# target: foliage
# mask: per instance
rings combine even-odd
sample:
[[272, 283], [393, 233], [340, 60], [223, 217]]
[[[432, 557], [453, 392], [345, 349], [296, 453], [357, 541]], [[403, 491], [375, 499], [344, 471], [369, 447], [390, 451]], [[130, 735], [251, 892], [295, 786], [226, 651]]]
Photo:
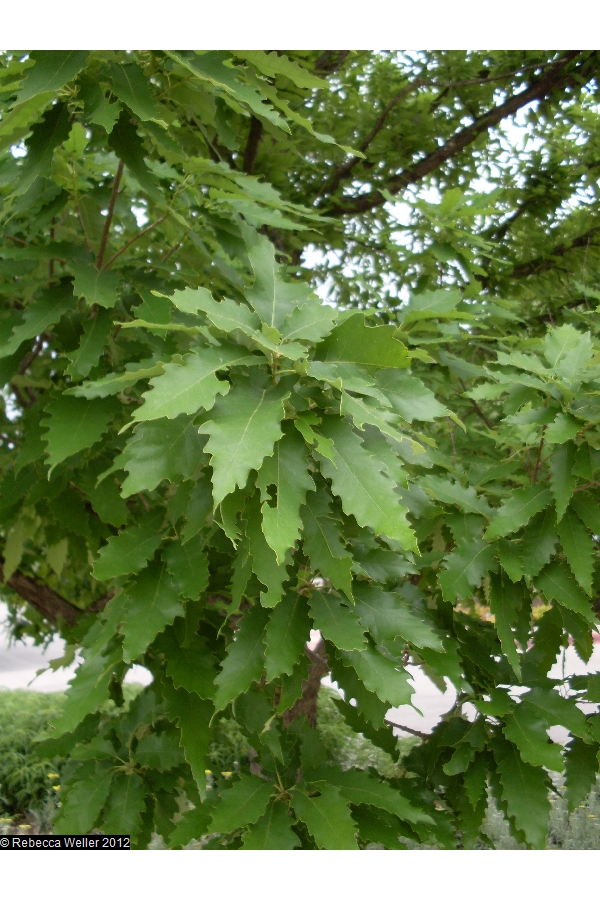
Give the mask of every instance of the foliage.
[[[550, 772], [565, 772], [567, 802], [574, 809], [595, 782], [600, 740], [598, 677], [548, 678], [556, 654], [572, 639], [579, 657], [589, 660], [597, 621], [600, 439], [596, 189], [598, 149], [597, 52], [365, 53], [34, 51], [1, 55], [2, 333], [0, 364], [6, 410], [1, 449], [0, 521], [4, 542], [3, 575], [15, 633], [43, 639], [58, 629], [68, 642], [64, 664], [82, 654], [63, 712], [38, 754], [67, 755], [55, 832], [125, 832], [142, 849], [156, 832], [170, 848], [207, 834], [228, 849], [358, 849], [374, 843], [397, 849], [399, 838], [433, 847], [475, 846], [487, 811], [487, 782], [518, 843], [541, 849], [548, 839]], [[412, 699], [408, 662], [457, 687], [456, 707], [402, 761], [385, 713]], [[388, 756], [385, 771], [345, 768], [315, 727], [319, 679], [328, 671], [345, 693], [338, 706], [346, 724]], [[215, 740], [231, 720], [251, 751], [234, 777], [206, 776]], [[507, 163], [500, 123], [524, 109], [532, 142]], [[123, 710], [122, 681], [132, 664], [146, 665], [154, 681]], [[559, 723], [573, 738], [565, 750], [546, 734]], [[332, 304], [325, 304], [312, 292], [319, 279], [330, 287]], [[312, 628], [323, 636], [316, 651], [304, 647]], [[316, 257], [316, 268], [302, 265], [304, 251]], [[476, 189], [482, 175], [493, 193]]]
[[25, 691], [14, 691], [0, 690], [0, 814], [4, 817], [12, 817], [35, 809], [39, 810], [53, 797], [55, 785], [59, 784], [60, 768], [49, 761], [31, 758], [32, 741], [45, 731], [48, 721], [60, 712], [63, 700], [62, 695], [36, 693]]

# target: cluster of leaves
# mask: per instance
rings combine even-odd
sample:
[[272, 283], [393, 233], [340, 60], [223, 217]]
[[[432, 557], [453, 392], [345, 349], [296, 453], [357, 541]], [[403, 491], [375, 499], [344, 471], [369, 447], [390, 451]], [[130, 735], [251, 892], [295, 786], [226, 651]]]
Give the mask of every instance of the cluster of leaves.
[[[260, 127], [269, 135], [271, 152], [288, 158], [292, 125], [335, 153], [349, 151], [314, 129], [307, 111], [323, 89], [313, 56], [249, 53], [93, 53], [60, 51], [2, 57], [0, 138], [8, 149], [0, 164], [3, 201], [1, 381], [8, 383], [0, 492], [5, 584], [35, 608], [15, 625], [42, 635], [60, 627], [69, 644], [64, 663], [82, 654], [63, 714], [41, 752], [68, 756], [56, 833], [125, 832], [142, 849], [155, 831], [173, 848], [205, 834], [215, 835], [207, 846], [252, 849], [358, 849], [375, 842], [397, 850], [401, 839], [445, 847], [474, 846], [485, 817], [488, 783], [518, 842], [545, 847], [550, 807], [548, 770], [566, 773], [568, 803], [576, 806], [595, 781], [600, 745], [600, 717], [579, 707], [600, 700], [599, 676], [548, 678], [557, 653], [572, 638], [583, 660], [591, 656], [598, 574], [600, 434], [598, 325], [593, 313], [575, 311], [560, 324], [526, 320], [517, 302], [471, 288], [418, 284], [407, 301], [381, 319], [371, 310], [323, 305], [290, 258], [330, 224], [313, 209], [250, 175]], [[339, 765], [315, 729], [310, 690], [327, 671], [345, 693], [337, 703], [346, 723], [397, 762], [398, 744], [386, 720], [388, 710], [411, 702], [410, 662], [458, 692], [454, 709], [390, 776]], [[207, 782], [211, 745], [224, 721], [234, 719], [252, 751], [248, 765], [231, 780]], [[108, 698], [122, 705], [122, 678], [135, 663], [146, 666], [154, 680], [117, 719], [102, 708]], [[566, 751], [546, 735], [558, 723], [572, 733]], [[249, 125], [244, 172], [238, 167], [239, 137]], [[451, 190], [442, 200], [442, 216], [462, 202]], [[311, 629], [323, 637], [315, 652], [305, 650]]]

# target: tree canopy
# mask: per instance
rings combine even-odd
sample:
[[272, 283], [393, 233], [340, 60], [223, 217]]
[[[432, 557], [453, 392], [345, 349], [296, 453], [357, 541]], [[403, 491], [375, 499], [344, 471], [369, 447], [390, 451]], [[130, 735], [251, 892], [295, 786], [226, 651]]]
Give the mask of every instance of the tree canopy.
[[[143, 849], [155, 832], [173, 849], [202, 837], [214, 849], [401, 849], [406, 842], [449, 848], [475, 845], [491, 791], [518, 841], [533, 849], [545, 846], [553, 773], [562, 773], [569, 806], [575, 809], [596, 779], [600, 746], [600, 675], [549, 677], [558, 653], [572, 642], [580, 659], [589, 661], [598, 624], [600, 506], [599, 177], [598, 51], [80, 51], [7, 51], [0, 55], [0, 374], [4, 411], [0, 443], [0, 528], [3, 586], [14, 637], [62, 635], [68, 643], [62, 665], [80, 659], [64, 711], [37, 753], [68, 756], [55, 833], [124, 833]], [[456, 690], [456, 704], [397, 767], [395, 777], [334, 764], [315, 729], [319, 680], [328, 673], [343, 693], [336, 702], [347, 723], [396, 761], [399, 749], [387, 713], [412, 700], [409, 664]], [[234, 719], [253, 750], [249, 763], [231, 778], [207, 772], [207, 753], [218, 727]], [[154, 681], [127, 705], [121, 683], [134, 664], [146, 666]], [[556, 724], [570, 732], [565, 747], [547, 735]]]

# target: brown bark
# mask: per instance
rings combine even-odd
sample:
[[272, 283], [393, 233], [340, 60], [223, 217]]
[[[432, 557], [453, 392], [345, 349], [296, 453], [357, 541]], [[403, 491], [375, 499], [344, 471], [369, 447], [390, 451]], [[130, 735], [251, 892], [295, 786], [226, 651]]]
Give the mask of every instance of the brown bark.
[[[46, 585], [29, 576], [25, 575], [18, 569], [5, 583], [22, 598], [30, 604], [45, 618], [55, 626], [61, 618], [67, 625], [72, 626], [82, 614], [90, 612], [98, 612], [103, 609], [114, 594], [114, 591], [109, 592], [94, 602], [91, 606], [84, 610], [72, 604]], [[2, 563], [0, 561], [0, 581], [4, 582]]]
[[263, 127], [260, 120], [253, 116], [251, 120], [250, 129], [244, 154], [243, 169], [246, 174], [251, 175], [254, 167], [259, 144], [263, 131]]
[[302, 684], [302, 696], [296, 701], [292, 707], [283, 713], [283, 724], [286, 728], [301, 715], [305, 715], [310, 726], [316, 729], [317, 721], [317, 700], [322, 678], [329, 673], [329, 668], [324, 643], [321, 639], [313, 651], [306, 644], [305, 651], [311, 663], [307, 680]]
[[315, 63], [315, 71], [327, 74], [332, 74], [340, 68], [346, 59], [350, 52], [349, 50], [326, 50], [318, 57]]

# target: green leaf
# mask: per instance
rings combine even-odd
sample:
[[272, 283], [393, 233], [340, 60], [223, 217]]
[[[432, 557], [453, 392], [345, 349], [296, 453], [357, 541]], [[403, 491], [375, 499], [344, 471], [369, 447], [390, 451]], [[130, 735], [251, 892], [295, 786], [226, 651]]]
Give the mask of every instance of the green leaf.
[[168, 55], [174, 59], [200, 79], [217, 88], [219, 92], [248, 108], [257, 116], [266, 119], [276, 127], [289, 132], [286, 122], [264, 99], [263, 95], [255, 88], [243, 83], [239, 79], [239, 73], [234, 66], [226, 66], [231, 55], [226, 51], [210, 51], [199, 56], [189, 51], [177, 52], [167, 51]]
[[162, 734], [148, 734], [142, 737], [137, 745], [134, 756], [135, 762], [145, 768], [153, 769], [160, 772], [164, 772], [180, 765], [183, 759], [183, 755], [180, 748], [170, 733], [163, 732]]
[[517, 583], [524, 575], [522, 556], [522, 542], [503, 539], [498, 540], [498, 552], [500, 564], [511, 580]]
[[494, 617], [496, 630], [504, 653], [518, 678], [520, 679], [520, 657], [515, 644], [515, 634], [512, 629], [517, 623], [526, 600], [522, 583], [513, 583], [502, 571], [500, 573], [491, 575], [489, 596], [490, 610]]
[[211, 699], [215, 693], [214, 679], [217, 673], [216, 660], [208, 648], [204, 639], [196, 634], [188, 641], [182, 639], [179, 628], [167, 627], [157, 642], [157, 650], [165, 655], [167, 674], [172, 680], [176, 688], [183, 688], [187, 692], [193, 692], [203, 699]]
[[279, 266], [275, 260], [275, 248], [271, 241], [251, 228], [245, 228], [243, 232], [248, 250], [248, 256], [254, 275], [254, 282], [251, 288], [247, 288], [245, 292], [247, 299], [264, 324], [280, 332], [284, 322], [294, 309], [299, 299], [305, 299], [310, 290], [307, 285], [301, 283], [287, 284], [282, 281], [279, 275]]
[[573, 812], [585, 799], [596, 783], [596, 778], [598, 770], [598, 754], [600, 748], [598, 744], [585, 742], [576, 737], [569, 745], [566, 752], [566, 795], [569, 813]]
[[545, 568], [535, 581], [535, 585], [549, 600], [553, 600], [571, 610], [580, 614], [593, 625], [595, 617], [589, 600], [576, 583], [573, 577], [564, 564], [556, 561]]
[[433, 393], [419, 379], [408, 373], [395, 370], [385, 370], [377, 373], [377, 384], [390, 403], [395, 413], [409, 423], [416, 419], [420, 421], [433, 421], [437, 417], [453, 415], [448, 409], [437, 401]]
[[353, 805], [368, 804], [396, 815], [400, 820], [416, 823], [432, 823], [431, 817], [422, 810], [412, 805], [402, 794], [387, 783], [369, 776], [366, 772], [358, 770], [341, 771], [336, 768], [323, 767], [313, 775], [324, 776], [327, 781], [340, 789], [340, 793]]
[[134, 434], [127, 444], [124, 453], [117, 459], [122, 461], [122, 465], [129, 473], [122, 486], [121, 496], [126, 498], [143, 490], [151, 491], [164, 479], [174, 482], [182, 478], [189, 479], [198, 467], [207, 461], [204, 451], [205, 438], [199, 436], [197, 426], [193, 424], [193, 418], [182, 415], [173, 420], [162, 419], [137, 425]]
[[558, 376], [570, 382], [577, 376], [583, 378], [583, 369], [589, 365], [593, 355], [593, 350], [590, 332], [583, 334], [575, 329], [572, 325], [567, 324], [549, 330], [544, 339], [544, 355]]
[[276, 51], [267, 52], [261, 51], [236, 50], [235, 55], [240, 58], [245, 59], [261, 72], [271, 78], [281, 75], [288, 79], [298, 87], [307, 88], [325, 88], [327, 81], [313, 74], [294, 61]]
[[479, 497], [472, 486], [465, 488], [459, 481], [453, 482], [435, 475], [427, 475], [418, 480], [419, 485], [437, 500], [444, 503], [456, 505], [467, 513], [481, 514], [489, 518], [493, 513], [484, 497]]
[[600, 450], [591, 447], [587, 442], [579, 446], [575, 455], [575, 463], [572, 468], [572, 473], [581, 477], [587, 481], [592, 481], [596, 472], [600, 467]]
[[58, 835], [69, 834], [85, 835], [90, 833], [108, 797], [113, 775], [112, 771], [101, 770], [90, 777], [77, 781], [70, 787], [63, 800], [59, 815], [53, 825], [53, 833]]
[[214, 710], [212, 703], [208, 700], [199, 698], [195, 692], [189, 692], [181, 688], [177, 690], [171, 688], [170, 683], [166, 682], [164, 693], [166, 713], [169, 718], [177, 722], [180, 733], [180, 744], [186, 760], [189, 764], [200, 795], [204, 799], [206, 795], [206, 776], [207, 760], [213, 735], [209, 727]]
[[311, 613], [315, 628], [319, 630], [326, 639], [332, 641], [339, 649], [348, 651], [361, 650], [365, 647], [365, 638], [364, 629], [351, 610], [345, 605], [335, 595], [312, 591], [310, 598]]
[[497, 512], [487, 530], [485, 535], [488, 540], [514, 532], [526, 524], [534, 515], [547, 507], [552, 499], [551, 491], [541, 485], [534, 484], [519, 490], [514, 491], [510, 498], [504, 502]]
[[377, 533], [398, 541], [407, 549], [417, 549], [416, 539], [405, 518], [406, 508], [399, 504], [390, 488], [390, 483], [382, 473], [382, 465], [363, 448], [359, 438], [348, 424], [333, 417], [326, 417], [322, 427], [323, 435], [334, 442], [334, 462], [322, 457], [321, 469], [325, 477], [331, 479], [333, 492], [341, 498], [343, 508], [347, 515], [354, 515], [359, 525], [371, 527]]
[[438, 574], [438, 579], [445, 601], [453, 603], [460, 597], [467, 599], [473, 595], [475, 589], [479, 587], [483, 578], [489, 570], [495, 567], [494, 554], [496, 547], [479, 538], [473, 541], [460, 542], [450, 555], [444, 557], [444, 569]]
[[452, 312], [462, 299], [462, 293], [457, 290], [450, 290], [443, 288], [436, 290], [423, 292], [417, 295], [412, 295], [404, 313], [403, 320], [405, 324], [424, 319], [443, 317], [444, 313]]
[[85, 377], [98, 362], [103, 353], [107, 343], [112, 323], [111, 315], [106, 310], [99, 310], [93, 319], [88, 319], [84, 325], [84, 331], [77, 349], [67, 354], [71, 362], [64, 373], [72, 378]]
[[268, 619], [268, 611], [256, 606], [246, 613], [239, 624], [239, 630], [234, 639], [228, 646], [227, 653], [215, 682], [217, 689], [215, 700], [216, 711], [223, 709], [240, 694], [245, 692], [253, 682], [259, 680], [263, 671], [265, 662], [264, 630]]
[[443, 653], [444, 647], [440, 637], [426, 620], [413, 612], [407, 604], [403, 603], [399, 595], [389, 592], [385, 592], [379, 587], [356, 584], [355, 588], [356, 596], [355, 610], [363, 624], [369, 631], [377, 643], [394, 641], [399, 637], [419, 648], [427, 647]]
[[549, 781], [548, 777], [542, 768], [532, 766], [522, 760], [517, 748], [509, 742], [497, 740], [493, 746], [502, 788], [502, 799], [506, 804], [509, 815], [530, 845], [537, 849], [545, 849], [551, 805], [548, 797]]
[[154, 177], [151, 173], [145, 161], [146, 156], [142, 141], [130, 117], [126, 112], [122, 111], [110, 134], [108, 141], [110, 147], [125, 165], [140, 187], [152, 200], [160, 205], [164, 205], [164, 198]]
[[281, 329], [282, 340], [305, 340], [318, 343], [331, 332], [338, 314], [336, 309], [316, 301], [296, 306], [283, 322]]
[[26, 142], [27, 154], [19, 171], [19, 176], [14, 187], [14, 195], [19, 196], [25, 194], [38, 177], [49, 175], [55, 148], [68, 138], [70, 130], [70, 118], [67, 105], [63, 103], [58, 103], [48, 109], [44, 115], [42, 121], [32, 127], [30, 136]]
[[316, 359], [332, 362], [349, 362], [381, 368], [409, 368], [409, 358], [405, 346], [394, 337], [398, 330], [392, 325], [367, 327], [363, 313], [356, 313], [348, 318], [334, 329], [327, 339], [317, 347]]
[[340, 651], [340, 655], [352, 666], [368, 690], [374, 693], [383, 701], [393, 706], [398, 706], [409, 703], [414, 690], [408, 683], [410, 676], [398, 663], [393, 662], [383, 655], [370, 643], [364, 651]]
[[143, 653], [158, 634], [178, 616], [183, 614], [178, 592], [174, 585], [164, 562], [154, 561], [127, 587], [127, 595], [130, 599], [121, 629], [124, 636], [123, 652], [125, 661], [133, 661]]
[[237, 486], [244, 488], [251, 469], [259, 469], [265, 457], [271, 454], [275, 443], [282, 436], [281, 423], [284, 413], [283, 401], [289, 394], [289, 387], [283, 379], [278, 385], [266, 388], [255, 387], [251, 384], [236, 383], [228, 395], [217, 400], [210, 414], [210, 419], [200, 426], [199, 432], [210, 435], [205, 451], [210, 454], [213, 471], [213, 496], [215, 508]]
[[242, 348], [226, 345], [221, 347], [206, 347], [195, 353], [190, 353], [183, 357], [182, 364], [165, 364], [164, 373], [149, 381], [153, 389], [142, 396], [146, 403], [134, 413], [133, 418], [139, 421], [156, 419], [164, 416], [172, 419], [183, 413], [191, 415], [202, 409], [210, 410], [219, 394], [224, 395], [229, 391], [230, 385], [228, 381], [219, 380], [215, 373], [226, 368], [230, 365], [240, 365], [250, 362], [253, 358]]
[[364, 431], [364, 425], [374, 426], [381, 432], [399, 441], [403, 438], [401, 434], [391, 421], [394, 417], [388, 409], [383, 410], [359, 398], [354, 397], [343, 390], [340, 405], [340, 413], [342, 417], [350, 415], [355, 426]]
[[84, 659], [83, 663], [77, 668], [74, 678], [69, 681], [70, 686], [61, 718], [52, 723], [52, 737], [58, 737], [66, 732], [73, 731], [81, 721], [88, 713], [93, 712], [108, 698], [108, 691], [109, 683], [116, 668], [121, 662], [122, 656], [120, 647], [112, 650], [107, 656], [103, 656], [99, 653]]
[[302, 523], [299, 512], [308, 491], [315, 491], [315, 485], [307, 469], [306, 447], [304, 441], [291, 425], [283, 425], [284, 435], [275, 445], [272, 456], [266, 458], [258, 473], [257, 486], [261, 490], [262, 510], [262, 528], [267, 542], [275, 554], [278, 563], [282, 563], [288, 550], [293, 547], [300, 534]]
[[35, 61], [35, 66], [29, 71], [24, 84], [16, 99], [15, 104], [20, 104], [40, 94], [48, 92], [56, 93], [77, 75], [80, 70], [84, 67], [89, 51], [85, 50], [35, 50], [30, 55]]
[[551, 742], [546, 733], [546, 724], [532, 713], [524, 704], [519, 704], [514, 708], [513, 712], [505, 717], [504, 733], [506, 737], [516, 745], [523, 761], [533, 766], [543, 766], [554, 771], [563, 771], [564, 765], [560, 746]]
[[582, 422], [569, 414], [559, 412], [553, 422], [547, 428], [544, 435], [547, 443], [552, 444], [562, 444], [573, 439], [583, 427]]
[[69, 264], [74, 276], [73, 291], [75, 296], [84, 297], [90, 306], [96, 304], [106, 308], [113, 308], [119, 299], [118, 290], [120, 283], [120, 277], [118, 272], [105, 271], [101, 272], [92, 264], [81, 261], [76, 261]]
[[161, 122], [159, 113], [156, 107], [148, 79], [137, 64], [133, 63], [122, 65], [114, 63], [110, 64], [111, 88], [114, 94], [142, 121], [150, 121]]
[[145, 803], [145, 790], [142, 778], [138, 774], [121, 772], [116, 775], [112, 781], [110, 793], [106, 810], [102, 820], [102, 829], [107, 834], [125, 834], [133, 837], [137, 835], [142, 826], [142, 814]]
[[199, 840], [202, 836], [206, 834], [206, 830], [211, 818], [213, 805], [212, 801], [218, 799], [210, 794], [210, 799], [197, 805], [193, 808], [184, 813], [177, 823], [173, 831], [169, 837], [168, 848], [173, 849], [185, 847], [193, 840]]
[[241, 850], [292, 850], [300, 847], [300, 840], [292, 829], [293, 820], [288, 814], [286, 804], [279, 800], [272, 800], [269, 804], [265, 813], [257, 822], [250, 827], [244, 836]]
[[[276, 352], [294, 359], [304, 355], [306, 351], [300, 344], [291, 344], [281, 345], [270, 340], [261, 330], [261, 321], [258, 315], [247, 306], [226, 298], [217, 303], [206, 288], [200, 288], [193, 290], [187, 287], [184, 291], [177, 291], [169, 298], [174, 305], [183, 312], [195, 314], [200, 310], [205, 313], [212, 324], [221, 331], [230, 334], [238, 331], [250, 338], [264, 351], [268, 353]], [[260, 362], [261, 358], [257, 356], [255, 362]]]
[[50, 472], [62, 461], [84, 449], [88, 448], [97, 442], [108, 429], [119, 407], [112, 399], [90, 401], [80, 398], [62, 396], [48, 404], [46, 408], [50, 418], [42, 420], [42, 426], [48, 430], [43, 439], [47, 442], [47, 460], [50, 466]]
[[594, 543], [587, 529], [575, 512], [568, 508], [558, 526], [558, 531], [563, 549], [572, 572], [580, 585], [588, 595], [592, 597], [592, 582], [594, 559]]
[[270, 613], [268, 622], [266, 626], [264, 641], [266, 648], [265, 656], [267, 679], [271, 681], [283, 673], [290, 675], [302, 654], [306, 643], [309, 639], [311, 625], [306, 598], [303, 595], [289, 591], [285, 596]]
[[333, 587], [344, 592], [352, 600], [352, 557], [344, 544], [340, 531], [340, 523], [332, 512], [328, 497], [324, 490], [319, 490], [309, 495], [307, 504], [302, 511], [304, 552], [309, 557], [312, 569], [320, 572], [322, 576], [330, 581]]
[[210, 833], [230, 833], [244, 826], [255, 823], [264, 815], [273, 791], [273, 785], [258, 778], [242, 773], [239, 779], [229, 788], [223, 791], [221, 798], [214, 811], [210, 825]]
[[555, 725], [561, 725], [570, 730], [572, 734], [588, 740], [589, 736], [587, 716], [576, 706], [576, 698], [572, 697], [566, 698], [552, 687], [546, 687], [542, 685], [536, 685], [521, 697], [526, 708], [530, 706], [534, 708], [535, 714], [544, 719], [548, 727]]
[[196, 600], [201, 593], [207, 589], [209, 577], [208, 560], [204, 547], [204, 541], [198, 536], [184, 543], [177, 541], [170, 546], [164, 555], [169, 571], [179, 592], [189, 600]]
[[282, 564], [278, 564], [275, 553], [267, 543], [261, 525], [260, 501], [257, 493], [245, 510], [245, 515], [248, 520], [246, 530], [251, 558], [251, 566], [252, 570], [266, 590], [261, 594], [260, 601], [263, 606], [272, 608], [280, 601], [284, 591], [284, 584], [288, 579], [287, 566], [291, 563], [291, 558], [286, 558]]
[[570, 506], [574, 509], [579, 517], [590, 530], [596, 535], [600, 535], [600, 505], [595, 497], [588, 492], [582, 492], [575, 493], [570, 502]]
[[298, 818], [304, 822], [319, 848], [326, 850], [354, 850], [358, 849], [355, 835], [357, 827], [350, 815], [348, 807], [349, 801], [342, 797], [340, 790], [332, 785], [319, 784], [320, 796], [310, 796], [299, 790], [294, 791], [292, 798], [292, 806]]
[[22, 322], [14, 327], [10, 336], [0, 347], [0, 359], [8, 357], [14, 354], [25, 340], [32, 339], [44, 333], [47, 328], [60, 320], [64, 313], [73, 307], [74, 303], [70, 282], [61, 282], [60, 284], [46, 290], [28, 307], [24, 314]]
[[142, 379], [148, 378], [163, 372], [164, 366], [163, 362], [153, 363], [150, 359], [139, 363], [128, 364], [124, 372], [120, 373], [112, 373], [96, 381], [88, 381], [67, 390], [66, 394], [89, 399], [102, 398], [119, 393]]
[[146, 566], [148, 561], [152, 558], [162, 539], [162, 535], [159, 530], [162, 519], [161, 513], [149, 515], [138, 524], [122, 531], [117, 535], [108, 539], [107, 543], [100, 551], [94, 566], [93, 574], [97, 580], [104, 581], [124, 575], [138, 572]]
[[560, 521], [566, 509], [578, 479], [572, 472], [575, 456], [576, 447], [572, 442], [568, 442], [554, 449], [549, 463], [550, 471], [550, 485], [555, 502], [557, 520]]
[[550, 560], [554, 553], [558, 538], [556, 528], [555, 517], [551, 508], [547, 508], [542, 512], [536, 515], [529, 524], [523, 536], [521, 555], [523, 566], [523, 571], [529, 575], [534, 576], [538, 575], [541, 570]]
[[110, 102], [105, 96], [105, 92], [95, 79], [83, 74], [78, 79], [79, 86], [78, 97], [83, 100], [84, 114], [90, 122], [102, 126], [109, 135], [121, 111], [121, 106], [119, 102]]

